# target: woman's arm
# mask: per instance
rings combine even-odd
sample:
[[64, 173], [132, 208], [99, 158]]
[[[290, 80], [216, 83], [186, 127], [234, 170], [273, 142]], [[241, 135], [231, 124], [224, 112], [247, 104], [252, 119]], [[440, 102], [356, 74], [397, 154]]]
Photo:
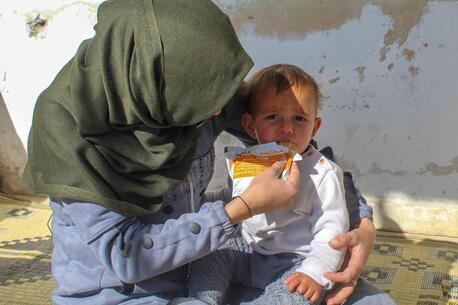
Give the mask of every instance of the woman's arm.
[[176, 268], [218, 249], [235, 231], [234, 225], [247, 218], [265, 211], [287, 206], [297, 192], [299, 175], [297, 166], [292, 167], [288, 181], [284, 181], [278, 178], [283, 168], [283, 162], [278, 162], [254, 179], [250, 186], [242, 195], [248, 206], [237, 197], [224, 206], [222, 201], [204, 203], [198, 213], [190, 213], [181, 215], [178, 219], [169, 219], [163, 224], [144, 224], [134, 217], [125, 217], [102, 206], [93, 203], [83, 202], [59, 202], [63, 207], [64, 218], [70, 218], [86, 243], [90, 245], [95, 254], [105, 266], [109, 270], [125, 283], [135, 283], [155, 276]]
[[349, 172], [345, 170], [344, 175], [345, 198], [350, 219], [350, 229], [354, 229], [359, 227], [359, 224], [362, 219], [367, 219], [372, 221], [373, 217], [373, 209], [368, 205], [366, 200], [361, 194], [359, 190], [356, 185], [353, 175]]
[[134, 217], [127, 218], [102, 206], [93, 203], [81, 202], [63, 203], [65, 214], [70, 217], [85, 241], [108, 270], [125, 283], [135, 283], [155, 276], [176, 268], [219, 248], [231, 235], [235, 229], [224, 208], [223, 202], [206, 203], [198, 213], [183, 214], [177, 219], [169, 219], [163, 224], [144, 224]]

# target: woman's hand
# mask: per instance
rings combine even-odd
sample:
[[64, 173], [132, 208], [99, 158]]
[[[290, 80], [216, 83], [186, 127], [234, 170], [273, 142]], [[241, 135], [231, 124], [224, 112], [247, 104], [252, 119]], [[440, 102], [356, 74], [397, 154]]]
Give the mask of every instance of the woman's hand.
[[248, 218], [253, 215], [259, 214], [267, 211], [286, 207], [290, 205], [298, 190], [300, 177], [299, 169], [295, 161], [291, 167], [288, 179], [286, 181], [279, 178], [285, 165], [285, 161], [278, 161], [258, 176], [254, 178], [249, 186], [241, 195], [244, 202], [239, 198], [235, 198], [225, 206], [227, 212], [232, 222], [236, 224], [243, 220]]
[[337, 237], [330, 241], [329, 245], [333, 248], [336, 249], [347, 247], [347, 250], [343, 264], [340, 272], [335, 273], [327, 272], [324, 276], [337, 284], [333, 290], [326, 298], [326, 305], [333, 305], [340, 304], [351, 295], [355, 288], [357, 280], [366, 263], [371, 252], [375, 241], [375, 228], [371, 220], [363, 218], [358, 228], [346, 233], [338, 235]]

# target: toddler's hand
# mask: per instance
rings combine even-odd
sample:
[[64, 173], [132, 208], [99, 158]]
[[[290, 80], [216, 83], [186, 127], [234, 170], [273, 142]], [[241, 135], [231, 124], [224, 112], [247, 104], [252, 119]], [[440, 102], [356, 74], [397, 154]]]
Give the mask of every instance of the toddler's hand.
[[295, 272], [287, 277], [284, 283], [287, 287], [289, 292], [293, 292], [295, 291], [300, 294], [304, 296], [305, 299], [309, 300], [313, 303], [318, 301], [323, 287], [311, 278], [303, 273], [299, 272]]

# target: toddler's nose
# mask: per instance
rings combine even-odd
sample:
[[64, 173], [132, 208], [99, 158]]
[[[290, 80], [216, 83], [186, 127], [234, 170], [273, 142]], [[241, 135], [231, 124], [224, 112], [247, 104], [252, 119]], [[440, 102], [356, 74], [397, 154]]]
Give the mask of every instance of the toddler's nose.
[[284, 120], [282, 123], [280, 130], [283, 133], [293, 133], [293, 123], [288, 120]]

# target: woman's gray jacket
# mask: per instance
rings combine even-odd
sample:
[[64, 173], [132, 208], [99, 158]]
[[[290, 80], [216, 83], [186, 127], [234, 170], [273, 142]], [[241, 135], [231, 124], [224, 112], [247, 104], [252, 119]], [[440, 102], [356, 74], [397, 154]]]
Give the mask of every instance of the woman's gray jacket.
[[[213, 145], [219, 133], [225, 130], [237, 136], [242, 136], [238, 129], [228, 125], [223, 115], [205, 122], [199, 129], [197, 149], [190, 173], [180, 185], [166, 194], [160, 212], [147, 217], [125, 217], [96, 204], [52, 198], [50, 204], [53, 211], [52, 224], [54, 246], [52, 260], [52, 273], [56, 286], [52, 294], [53, 304], [156, 304], [166, 304], [170, 296], [185, 293], [185, 288], [187, 273], [187, 263], [218, 249], [236, 230], [229, 220], [222, 201], [208, 202], [204, 200], [206, 188], [213, 174], [215, 153]], [[372, 211], [355, 187], [351, 174], [345, 173], [346, 196], [352, 228], [356, 225], [362, 217], [372, 218]]]

